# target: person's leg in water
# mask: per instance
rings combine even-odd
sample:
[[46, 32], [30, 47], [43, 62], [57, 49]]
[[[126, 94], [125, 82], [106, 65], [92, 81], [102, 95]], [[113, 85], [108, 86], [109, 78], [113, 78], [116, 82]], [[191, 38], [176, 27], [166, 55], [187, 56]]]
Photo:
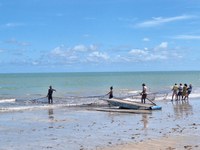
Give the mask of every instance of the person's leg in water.
[[53, 103], [53, 99], [52, 96], [49, 96], [48, 99], [48, 103], [51, 104]]
[[147, 102], [146, 101], [147, 94], [143, 94], [142, 98], [143, 96], [143, 103]]
[[142, 104], [144, 99], [143, 98], [143, 94], [141, 98], [141, 102]]
[[48, 104], [50, 104], [50, 97], [48, 97]]

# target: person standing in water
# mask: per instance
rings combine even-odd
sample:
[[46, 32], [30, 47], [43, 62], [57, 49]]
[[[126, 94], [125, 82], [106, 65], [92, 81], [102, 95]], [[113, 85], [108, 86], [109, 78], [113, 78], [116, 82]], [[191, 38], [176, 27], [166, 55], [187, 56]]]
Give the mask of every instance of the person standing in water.
[[187, 90], [187, 97], [186, 97], [188, 100], [190, 93], [191, 95], [192, 89], [192, 84], [190, 84]]
[[182, 100], [185, 100], [187, 97], [188, 92], [187, 91], [188, 88], [186, 82], [183, 87]]
[[51, 104], [53, 104], [53, 97], [52, 97], [54, 90], [56, 93], [56, 90], [51, 87], [53, 86], [49, 86], [48, 94], [47, 95], [48, 99], [48, 103]]
[[183, 88], [182, 83], [180, 83], [178, 89], [178, 100], [181, 100], [183, 93]]
[[141, 99], [141, 103], [145, 103], [146, 102], [147, 94], [147, 88], [145, 84], [143, 82], [142, 86], [142, 90], [141, 95], [142, 95]]
[[177, 101], [178, 97], [178, 86], [175, 82], [175, 84], [172, 89], [173, 93], [172, 94], [172, 100], [170, 101], [173, 101], [175, 95], [175, 98]]
[[111, 85], [110, 90], [110, 92], [105, 95], [109, 95], [109, 99], [112, 99], [113, 97], [113, 87]]
[[185, 100], [188, 100], [190, 93], [191, 95], [192, 89], [192, 85], [191, 83], [187, 89], [187, 93], [185, 97]]

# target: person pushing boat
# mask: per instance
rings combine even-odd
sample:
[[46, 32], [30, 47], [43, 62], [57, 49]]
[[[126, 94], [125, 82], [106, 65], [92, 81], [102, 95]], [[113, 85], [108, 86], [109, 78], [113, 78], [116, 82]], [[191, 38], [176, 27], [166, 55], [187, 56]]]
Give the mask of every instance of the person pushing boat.
[[192, 89], [192, 85], [191, 83], [187, 89], [187, 97], [186, 97], [188, 100], [190, 93], [191, 95]]
[[175, 95], [175, 100], [179, 99], [178, 98], [178, 88], [179, 88], [177, 84], [176, 82], [172, 89], [173, 93], [172, 94], [172, 100], [170, 101], [173, 101]]
[[54, 90], [56, 93], [56, 90], [51, 87], [53, 86], [49, 86], [48, 94], [47, 95], [48, 99], [48, 103], [51, 104], [53, 104], [53, 95], [52, 97]]
[[183, 87], [182, 100], [185, 100], [187, 97], [188, 92], [187, 91], [188, 88], [186, 82]]
[[110, 92], [105, 95], [109, 95], [109, 99], [112, 99], [113, 97], [113, 87], [111, 85], [110, 90]]
[[183, 88], [182, 83], [180, 83], [178, 89], [178, 100], [182, 100], [180, 99], [183, 98]]
[[142, 87], [142, 92], [140, 93], [142, 97], [141, 98], [141, 103], [145, 103], [146, 102], [147, 94], [147, 88], [145, 84], [143, 82]]

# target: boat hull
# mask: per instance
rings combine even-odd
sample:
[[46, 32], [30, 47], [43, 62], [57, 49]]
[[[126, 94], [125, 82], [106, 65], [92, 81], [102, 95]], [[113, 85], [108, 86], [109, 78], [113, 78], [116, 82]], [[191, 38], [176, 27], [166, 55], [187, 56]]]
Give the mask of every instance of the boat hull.
[[162, 108], [160, 106], [156, 106], [152, 104], [145, 104], [137, 102], [128, 101], [126, 100], [119, 99], [113, 98], [115, 99], [106, 99], [104, 100], [108, 101], [109, 104], [113, 106], [117, 106], [121, 108], [130, 109], [142, 109], [157, 110]]

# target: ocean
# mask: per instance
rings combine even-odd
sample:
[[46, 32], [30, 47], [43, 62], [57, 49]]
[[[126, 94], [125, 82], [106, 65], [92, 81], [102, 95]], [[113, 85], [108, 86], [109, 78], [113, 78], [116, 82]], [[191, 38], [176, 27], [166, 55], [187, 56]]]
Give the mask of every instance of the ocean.
[[103, 72], [71, 73], [20, 73], [4, 74], [0, 74], [0, 108], [1, 112], [7, 111], [11, 111], [23, 109], [30, 109], [41, 107], [46, 107], [47, 103], [47, 99], [46, 97], [48, 89], [50, 85], [57, 91], [53, 93], [54, 101], [54, 105], [65, 105], [82, 104], [96, 101], [99, 97], [104, 96], [108, 92], [111, 85], [114, 89], [114, 96], [119, 97], [123, 97], [131, 94], [137, 94], [141, 91], [142, 87], [142, 82], [146, 84], [149, 92], [155, 93], [159, 93], [168, 94], [168, 99], [171, 95], [171, 89], [174, 84], [185, 83], [193, 85], [193, 90], [191, 96], [193, 98], [200, 98], [200, 71], [187, 71], [167, 72], [161, 71], [163, 72]]

